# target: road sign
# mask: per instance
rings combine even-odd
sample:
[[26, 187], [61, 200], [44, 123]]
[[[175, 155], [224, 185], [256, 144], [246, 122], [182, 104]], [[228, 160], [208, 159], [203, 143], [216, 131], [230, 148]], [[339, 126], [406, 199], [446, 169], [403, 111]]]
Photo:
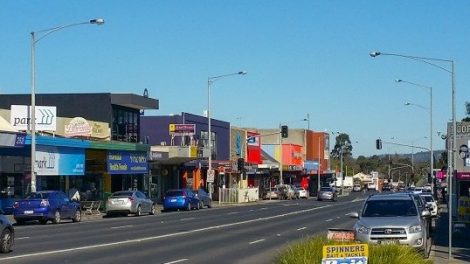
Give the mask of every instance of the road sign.
[[327, 259], [334, 258], [347, 258], [364, 257], [368, 257], [368, 245], [366, 244], [347, 244], [343, 245], [324, 245], [323, 248], [323, 258], [329, 258]]
[[213, 183], [214, 181], [215, 176], [215, 172], [212, 168], [211, 170], [208, 170], [207, 177], [207, 182], [209, 183]]

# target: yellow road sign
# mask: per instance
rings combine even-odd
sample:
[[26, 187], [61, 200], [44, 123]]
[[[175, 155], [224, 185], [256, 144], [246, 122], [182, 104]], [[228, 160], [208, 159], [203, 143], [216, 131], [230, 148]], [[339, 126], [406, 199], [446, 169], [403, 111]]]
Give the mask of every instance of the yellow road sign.
[[368, 257], [368, 245], [366, 244], [348, 244], [346, 245], [327, 245], [323, 246], [323, 258], [341, 258], [362, 257]]

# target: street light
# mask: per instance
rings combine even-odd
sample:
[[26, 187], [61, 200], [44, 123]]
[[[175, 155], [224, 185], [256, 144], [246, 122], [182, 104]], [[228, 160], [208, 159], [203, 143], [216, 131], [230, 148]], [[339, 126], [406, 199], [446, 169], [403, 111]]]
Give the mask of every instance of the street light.
[[429, 111], [430, 117], [430, 137], [429, 135], [430, 141], [430, 167], [431, 183], [431, 187], [433, 195], [434, 195], [434, 190], [433, 171], [434, 167], [433, 146], [433, 88], [430, 86], [428, 86], [408, 81], [400, 79], [399, 79], [394, 80], [398, 83], [406, 83], [411, 85], [429, 90], [430, 99], [429, 108], [423, 107], [422, 106], [409, 103], [404, 104], [407, 105], [413, 105], [424, 109]]
[[[444, 59], [434, 58], [415, 56], [406, 55], [391, 53], [384, 53], [377, 51], [375, 51], [368, 54], [372, 57], [376, 57], [380, 55], [401, 57], [421, 62], [433, 66], [451, 74], [452, 106], [452, 155], [451, 162], [448, 167], [449, 175], [449, 209], [449, 241], [448, 258], [451, 259], [452, 257], [452, 221], [453, 201], [452, 175], [453, 175], [456, 163], [456, 159], [455, 155], [456, 151], [456, 114], [455, 95], [456, 91], [455, 84], [455, 78], [454, 61], [449, 59]], [[451, 63], [451, 70], [431, 62], [430, 61], [438, 62], [443, 63]]]
[[[208, 84], [207, 82], [208, 90], [208, 107], [207, 111], [208, 127], [208, 141], [209, 149], [208, 166], [207, 177], [208, 179], [210, 174], [213, 177], [214, 173], [212, 169], [212, 146], [211, 125], [211, 109], [210, 111], [211, 103], [211, 99], [210, 101], [211, 95], [211, 85], [216, 81], [219, 79], [226, 77], [237, 75], [245, 75], [248, 73], [245, 71], [240, 71], [238, 72], [210, 77], [208, 77]], [[207, 180], [207, 188], [212, 195], [212, 191], [209, 187], [209, 183]]]
[[[36, 80], [36, 75], [35, 54], [36, 44], [41, 40], [51, 34], [60, 30], [74, 26], [87, 24], [104, 25], [104, 19], [99, 18], [83, 22], [68, 24], [34, 32], [29, 33], [31, 34], [31, 116], [30, 120], [31, 134], [31, 192], [36, 192], [36, 118], [35, 114]], [[38, 38], [35, 38], [37, 34]]]

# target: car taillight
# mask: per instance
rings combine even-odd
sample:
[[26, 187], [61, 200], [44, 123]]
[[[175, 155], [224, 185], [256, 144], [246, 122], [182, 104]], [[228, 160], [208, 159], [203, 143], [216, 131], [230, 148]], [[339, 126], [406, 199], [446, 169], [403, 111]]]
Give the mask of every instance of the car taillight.
[[48, 200], [42, 199], [44, 200], [41, 200], [40, 206], [42, 207], [46, 207], [50, 205]]
[[13, 206], [15, 208], [19, 208], [19, 202], [15, 202]]
[[133, 197], [128, 197], [129, 201], [132, 201], [130, 202], [134, 201], [134, 198]]

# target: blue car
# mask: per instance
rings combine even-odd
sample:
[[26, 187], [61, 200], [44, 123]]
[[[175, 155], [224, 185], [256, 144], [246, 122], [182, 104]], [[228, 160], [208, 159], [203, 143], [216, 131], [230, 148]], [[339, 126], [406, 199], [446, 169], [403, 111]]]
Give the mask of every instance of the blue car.
[[55, 224], [60, 223], [62, 219], [70, 219], [74, 222], [79, 222], [81, 219], [80, 203], [71, 201], [65, 193], [61, 191], [39, 191], [28, 195], [25, 199], [15, 201], [13, 215], [16, 223], [20, 225], [27, 221], [34, 220], [38, 220], [41, 224], [45, 224], [50, 220]]
[[184, 209], [189, 211], [193, 209], [200, 209], [200, 202], [194, 193], [194, 192], [188, 189], [173, 189], [175, 190], [170, 190], [166, 192], [163, 201], [163, 211], [174, 210]]

